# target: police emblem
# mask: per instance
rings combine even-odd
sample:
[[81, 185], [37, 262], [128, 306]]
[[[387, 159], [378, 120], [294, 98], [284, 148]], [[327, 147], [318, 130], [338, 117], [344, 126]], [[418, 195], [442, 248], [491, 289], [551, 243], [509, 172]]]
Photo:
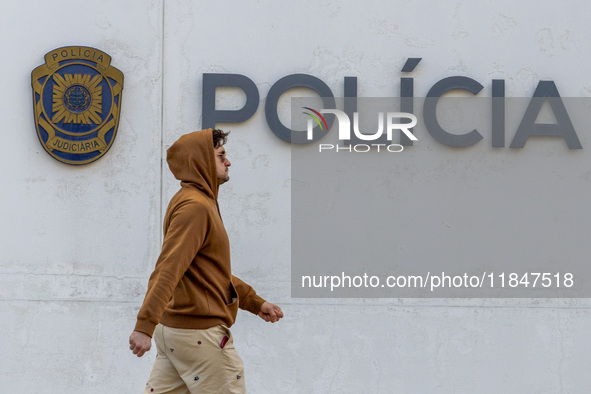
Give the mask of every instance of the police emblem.
[[75, 165], [87, 164], [99, 159], [109, 150], [115, 138], [119, 122], [123, 84], [123, 73], [110, 65], [111, 57], [102, 51], [89, 47], [74, 46], [55, 49], [45, 55], [45, 63], [33, 70], [32, 77], [34, 115], [38, 137], [43, 147], [52, 157], [64, 163]]

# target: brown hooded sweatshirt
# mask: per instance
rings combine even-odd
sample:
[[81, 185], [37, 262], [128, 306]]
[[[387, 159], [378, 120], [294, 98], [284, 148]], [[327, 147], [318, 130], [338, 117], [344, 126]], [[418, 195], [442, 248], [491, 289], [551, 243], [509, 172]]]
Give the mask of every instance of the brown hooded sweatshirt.
[[204, 329], [222, 324], [230, 327], [235, 321], [238, 307], [256, 315], [265, 301], [247, 284], [231, 274], [230, 245], [219, 211], [217, 202], [218, 186], [214, 149], [211, 128], [181, 136], [167, 151], [167, 160], [170, 170], [181, 183], [181, 188], [170, 201], [164, 220], [164, 237], [162, 250], [148, 284], [146, 296], [138, 314], [135, 330], [151, 336], [158, 322], [170, 327], [189, 329]]

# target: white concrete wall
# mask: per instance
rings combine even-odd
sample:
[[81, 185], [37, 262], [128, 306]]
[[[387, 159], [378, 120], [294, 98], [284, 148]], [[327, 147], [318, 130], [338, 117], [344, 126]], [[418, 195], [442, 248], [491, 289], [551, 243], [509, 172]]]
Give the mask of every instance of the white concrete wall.
[[[387, 299], [311, 300], [290, 298], [290, 146], [272, 135], [264, 120], [263, 103], [270, 86], [282, 76], [300, 71], [319, 77], [341, 96], [344, 76], [358, 76], [360, 97], [398, 95], [400, 70], [408, 57], [424, 58], [415, 73], [415, 95], [422, 96], [439, 78], [464, 74], [482, 82], [489, 96], [491, 78], [506, 78], [508, 96], [530, 96], [539, 79], [555, 79], [563, 96], [590, 96], [589, 60], [590, 6], [580, 1], [551, 2], [387, 1], [228, 2], [111, 0], [85, 2], [60, 0], [1, 2], [0, 11], [2, 63], [0, 107], [2, 126], [0, 209], [0, 326], [5, 334], [0, 337], [0, 393], [130, 393], [142, 391], [155, 352], [139, 360], [129, 352], [127, 341], [161, 242], [161, 214], [178, 186], [163, 163], [162, 153], [181, 134], [201, 127], [201, 85], [203, 72], [229, 72], [247, 75], [255, 81], [261, 94], [261, 106], [253, 118], [239, 125], [217, 125], [233, 131], [227, 149], [232, 164], [231, 182], [223, 187], [219, 203], [231, 238], [234, 272], [252, 284], [259, 293], [282, 306], [287, 318], [274, 326], [242, 311], [234, 328], [238, 348], [246, 364], [247, 386], [252, 393], [421, 393], [522, 392], [586, 393], [591, 386], [591, 377], [586, 371], [590, 358], [590, 304], [587, 300]], [[112, 64], [125, 74], [122, 117], [116, 141], [107, 155], [91, 165], [76, 167], [62, 165], [46, 154], [36, 138], [31, 101], [30, 73], [51, 49], [69, 45], [98, 47], [113, 57]], [[219, 106], [230, 109], [242, 106], [243, 97], [231, 89], [220, 91]], [[583, 248], [568, 252], [586, 259]]]

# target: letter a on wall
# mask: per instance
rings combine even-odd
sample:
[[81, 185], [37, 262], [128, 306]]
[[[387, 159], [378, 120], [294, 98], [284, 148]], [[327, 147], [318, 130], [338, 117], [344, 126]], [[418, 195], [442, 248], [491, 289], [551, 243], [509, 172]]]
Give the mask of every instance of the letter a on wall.
[[36, 128], [38, 137], [45, 150], [54, 158], [66, 164], [79, 165], [91, 163], [104, 155], [114, 142], [119, 122], [123, 84], [123, 73], [110, 65], [111, 57], [102, 51], [89, 47], [74, 46], [55, 49], [45, 55], [45, 63], [32, 71], [33, 104]]

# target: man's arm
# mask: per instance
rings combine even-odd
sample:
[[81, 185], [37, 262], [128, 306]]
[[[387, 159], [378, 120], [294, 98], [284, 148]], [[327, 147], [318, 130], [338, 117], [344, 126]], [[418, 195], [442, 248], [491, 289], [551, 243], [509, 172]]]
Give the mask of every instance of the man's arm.
[[284, 316], [280, 307], [274, 304], [268, 302], [256, 294], [255, 290], [249, 285], [234, 275], [232, 277], [232, 282], [238, 294], [239, 300], [239, 308], [250, 312], [257, 315], [267, 322], [271, 322], [274, 323]]
[[264, 304], [265, 300], [256, 294], [256, 291], [249, 285], [236, 276], [232, 275], [232, 283], [238, 294], [239, 300], [239, 308], [250, 312], [256, 315], [261, 310], [261, 306]]
[[150, 348], [150, 339], [156, 326], [160, 319], [166, 305], [172, 297], [174, 289], [192, 262], [195, 256], [205, 240], [208, 216], [207, 208], [197, 202], [187, 202], [177, 208], [171, 217], [164, 239], [162, 249], [154, 270], [150, 277], [145, 298], [138, 314], [137, 320], [134, 331], [130, 337], [130, 349], [140, 357]]

